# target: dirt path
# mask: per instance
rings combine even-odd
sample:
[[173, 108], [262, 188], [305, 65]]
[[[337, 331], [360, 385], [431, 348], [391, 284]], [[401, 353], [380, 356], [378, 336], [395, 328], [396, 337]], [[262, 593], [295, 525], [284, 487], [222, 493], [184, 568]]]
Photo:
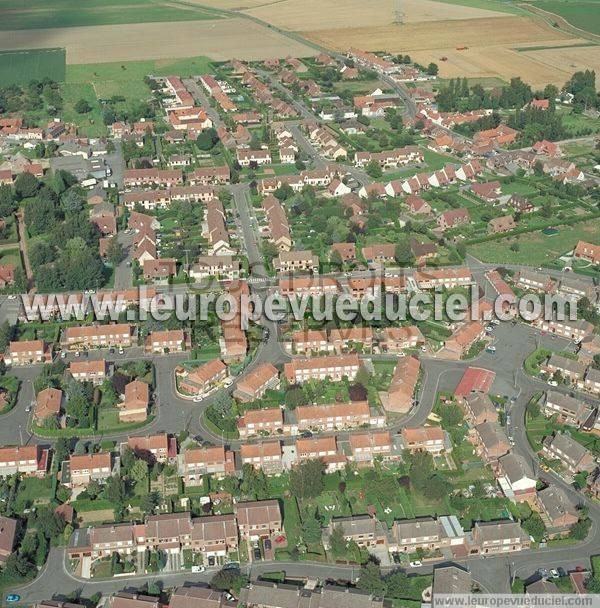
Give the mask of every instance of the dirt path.
[[17, 219], [17, 224], [19, 243], [19, 247], [25, 270], [29, 291], [33, 291], [33, 275], [27, 251], [26, 229], [23, 212], [21, 209], [16, 215]]

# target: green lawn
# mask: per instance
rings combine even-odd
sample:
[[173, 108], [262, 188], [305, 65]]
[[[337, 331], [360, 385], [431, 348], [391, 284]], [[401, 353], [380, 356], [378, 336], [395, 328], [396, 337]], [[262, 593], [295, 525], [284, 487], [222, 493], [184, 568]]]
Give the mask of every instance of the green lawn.
[[18, 248], [12, 248], [0, 250], [0, 264], [12, 264], [16, 267], [21, 267], [21, 260], [20, 253]]
[[[101, 108], [93, 88], [92, 84], [83, 82], [75, 83], [62, 83], [61, 90], [64, 102], [64, 109], [62, 113], [62, 117], [65, 122], [71, 122], [76, 124], [79, 128], [80, 133], [92, 137], [99, 137], [107, 134], [107, 130], [102, 118]], [[81, 114], [75, 110], [75, 104], [81, 99], [85, 99], [93, 109], [90, 112]]]
[[170, 59], [71, 65], [67, 65], [66, 82], [74, 84], [91, 84], [98, 98], [103, 99], [109, 98], [115, 95], [121, 95], [129, 101], [138, 101], [151, 98], [151, 91], [144, 82], [144, 78], [150, 74], [161, 76], [177, 74], [183, 77], [210, 72], [212, 68], [212, 64], [208, 58], [201, 56], [182, 59]]
[[87, 0], [84, 4], [73, 0], [54, 0], [50, 3], [46, 0], [0, 0], [0, 9], [3, 18], [0, 22], [0, 30], [10, 30], [86, 26], [152, 22], [165, 22], [214, 19], [226, 16], [218, 10], [163, 0], [128, 0], [124, 3], [120, 0]]
[[[569, 226], [560, 226], [558, 233], [552, 236], [544, 235], [541, 231], [537, 231], [496, 241], [490, 241], [470, 246], [468, 252], [484, 262], [538, 265], [551, 262], [572, 249], [580, 239], [600, 245], [600, 219], [594, 219]], [[518, 242], [518, 251], [513, 251], [510, 247], [514, 242]]]
[[583, 30], [588, 31], [594, 34], [600, 35], [600, 5], [597, 0], [578, 1], [564, 0], [541, 0], [534, 3], [535, 6], [541, 9], [555, 14], [563, 18], [573, 26]]

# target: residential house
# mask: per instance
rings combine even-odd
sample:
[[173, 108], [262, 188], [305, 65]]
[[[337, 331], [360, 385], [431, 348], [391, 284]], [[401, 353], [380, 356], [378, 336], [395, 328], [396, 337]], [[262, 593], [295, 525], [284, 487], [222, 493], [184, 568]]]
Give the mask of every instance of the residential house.
[[135, 437], [128, 437], [127, 442], [122, 445], [132, 450], [138, 458], [142, 458], [151, 464], [158, 463], [174, 462], [177, 458], [177, 441], [175, 437], [171, 437], [165, 433]]
[[468, 321], [460, 326], [453, 335], [446, 339], [444, 344], [445, 350], [450, 357], [458, 359], [465, 355], [474, 344], [485, 337], [485, 325], [480, 321]]
[[200, 395], [208, 392], [220, 382], [226, 379], [228, 375], [228, 368], [220, 359], [207, 362], [189, 371], [182, 369], [178, 372], [176, 371], [179, 381], [179, 388], [190, 394]]
[[488, 463], [497, 461], [502, 456], [508, 453], [510, 449], [510, 444], [505, 432], [496, 421], [491, 422], [486, 422], [479, 425], [475, 426], [471, 435], [476, 446], [477, 453]]
[[189, 448], [179, 455], [179, 471], [186, 486], [199, 486], [203, 484], [203, 477], [206, 475], [213, 475], [218, 478], [221, 478], [233, 474], [235, 470], [234, 454], [221, 445], [216, 447], [198, 448]]
[[354, 354], [333, 356], [294, 359], [290, 362], [285, 364], [284, 369], [284, 373], [288, 382], [292, 384], [301, 384], [309, 380], [323, 380], [328, 378], [334, 381], [341, 381], [344, 376], [353, 381], [361, 365], [358, 355]]
[[462, 208], [460, 209], [454, 209], [446, 211], [439, 216], [436, 221], [439, 228], [443, 231], [468, 223], [471, 221], [470, 215], [467, 209]]
[[241, 379], [237, 382], [233, 395], [237, 399], [242, 402], [250, 402], [261, 398], [267, 390], [277, 390], [280, 384], [278, 370], [271, 363], [264, 363], [248, 373]]
[[3, 516], [0, 516], [0, 565], [4, 565], [9, 557], [13, 554], [17, 540], [18, 524], [18, 520]]
[[44, 477], [47, 471], [49, 463], [49, 449], [43, 449], [38, 445], [29, 445], [25, 446], [0, 446], [0, 477], [7, 477], [18, 473], [27, 476]]
[[282, 273], [290, 273], [295, 271], [318, 272], [319, 268], [319, 258], [310, 250], [294, 251], [284, 251], [286, 250], [280, 252], [278, 258], [274, 262], [277, 270]]
[[542, 410], [546, 416], [552, 416], [558, 414], [558, 419], [561, 423], [566, 424], [579, 426], [586, 421], [593, 409], [582, 401], [570, 396], [554, 390], [548, 390], [542, 404]]
[[282, 472], [284, 467], [282, 455], [282, 450], [279, 441], [267, 441], [259, 443], [243, 444], [240, 447], [240, 459], [242, 466], [247, 464], [251, 465], [258, 470], [262, 470], [266, 475], [278, 474]]
[[101, 384], [107, 377], [107, 362], [103, 359], [98, 360], [74, 361], [69, 362], [69, 372], [74, 379], [80, 382], [91, 382], [96, 385]]
[[127, 347], [132, 345], [133, 341], [133, 337], [132, 325], [121, 323], [115, 324], [80, 326], [67, 327], [63, 331], [62, 345], [66, 348], [70, 349], [117, 346], [118, 347]]
[[560, 460], [568, 471], [573, 474], [583, 471], [592, 471], [595, 465], [593, 454], [565, 433], [557, 431], [554, 435], [547, 436], [543, 441], [542, 446], [542, 452], [547, 458]]
[[322, 432], [346, 428], [355, 428], [361, 426], [384, 426], [385, 418], [371, 409], [367, 401], [355, 401], [344, 403], [338, 403], [323, 405], [314, 405], [298, 406], [294, 411], [298, 431], [314, 429]]
[[8, 351], [4, 358], [6, 365], [24, 365], [36, 363], [43, 363], [50, 362], [52, 358], [52, 347], [43, 340], [31, 340], [27, 341], [10, 341]]
[[118, 404], [119, 412], [119, 422], [141, 422], [147, 419], [149, 403], [150, 403], [150, 394], [149, 385], [145, 382], [136, 379], [125, 386], [124, 398], [122, 402]]
[[405, 356], [399, 358], [397, 363], [387, 393], [381, 394], [382, 404], [386, 410], [399, 413], [406, 413], [413, 407], [413, 397], [419, 377], [420, 369], [420, 362], [415, 356]]
[[535, 497], [537, 480], [531, 468], [522, 456], [511, 452], [499, 458], [498, 461], [497, 478], [500, 486], [507, 497], [518, 502], [529, 501]]
[[183, 352], [191, 347], [191, 342], [189, 334], [180, 328], [179, 330], [158, 330], [149, 333], [145, 341], [144, 346], [146, 352], [165, 353]]
[[36, 405], [34, 411], [34, 417], [37, 424], [41, 424], [46, 418], [53, 417], [58, 417], [60, 414], [63, 394], [62, 390], [51, 387], [49, 387], [39, 392], [36, 399]]
[[251, 541], [255, 541], [261, 539], [268, 539], [283, 532], [283, 525], [281, 512], [278, 500], [263, 500], [261, 501], [237, 502], [234, 506], [234, 512], [236, 516], [240, 536], [244, 539]]
[[376, 457], [386, 460], [398, 455], [389, 430], [374, 430], [357, 433], [353, 433], [349, 435], [350, 454], [348, 458], [359, 466], [364, 465], [371, 466]]
[[476, 391], [470, 393], [463, 398], [463, 402], [467, 413], [469, 423], [475, 426], [488, 422], [494, 422], [498, 420], [498, 413], [488, 394], [480, 391]]
[[[113, 473], [113, 469], [116, 465], [110, 452], [97, 452], [99, 453], [81, 455], [71, 454], [68, 461], [64, 461], [68, 464], [68, 487], [75, 488], [88, 485], [92, 480], [102, 482], [109, 478]], [[66, 474], [63, 469], [63, 476]]]
[[541, 508], [541, 516], [546, 526], [549, 538], [554, 538], [568, 535], [571, 529], [579, 520], [579, 513], [576, 506], [562, 489], [553, 485], [551, 485], [544, 489], [537, 492], [538, 503]]
[[245, 438], [255, 435], [271, 435], [283, 432], [284, 426], [283, 413], [279, 406], [275, 408], [253, 409], [247, 410], [244, 415], [238, 418], [237, 425], [239, 434], [241, 438]]
[[445, 432], [440, 427], [424, 426], [414, 428], [403, 428], [401, 432], [404, 448], [411, 452], [422, 451], [428, 452], [434, 456], [438, 456], [445, 451], [451, 451], [451, 444]]
[[505, 215], [500, 217], [492, 218], [488, 223], [488, 232], [491, 234], [496, 234], [501, 233], [508, 232], [516, 228], [517, 225], [512, 215]]
[[324, 529], [322, 537], [325, 549], [329, 549], [330, 545], [329, 540], [335, 529], [341, 529], [344, 539], [348, 542], [354, 542], [360, 547], [369, 549], [376, 546], [383, 547], [387, 547], [387, 531], [382, 523], [375, 518], [368, 515], [360, 515], [348, 517], [333, 517], [328, 526]]
[[472, 530], [473, 544], [476, 548], [476, 552], [483, 554], [494, 554], [514, 552], [530, 548], [530, 542], [529, 535], [524, 532], [519, 523], [507, 520], [496, 522], [476, 522]]

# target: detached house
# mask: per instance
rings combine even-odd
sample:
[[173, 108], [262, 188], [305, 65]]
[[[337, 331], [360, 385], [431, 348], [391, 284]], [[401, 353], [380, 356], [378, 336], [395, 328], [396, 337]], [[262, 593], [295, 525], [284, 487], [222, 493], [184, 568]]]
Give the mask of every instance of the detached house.
[[249, 167], [253, 164], [260, 165], [272, 164], [272, 160], [271, 153], [267, 150], [253, 150], [246, 148], [237, 148], [236, 152], [237, 160], [240, 166], [245, 167]]
[[439, 228], [444, 231], [470, 222], [471, 220], [470, 215], [467, 209], [461, 208], [463, 209], [452, 209], [441, 214], [436, 220]]

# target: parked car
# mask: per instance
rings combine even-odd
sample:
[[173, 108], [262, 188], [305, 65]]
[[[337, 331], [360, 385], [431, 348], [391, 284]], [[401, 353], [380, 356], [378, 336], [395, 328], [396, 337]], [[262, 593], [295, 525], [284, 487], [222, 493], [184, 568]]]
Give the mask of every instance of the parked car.
[[409, 565], [411, 566], [409, 567], [418, 567], [422, 566], [422, 562], [419, 560], [414, 560], [416, 561], [411, 561]]

